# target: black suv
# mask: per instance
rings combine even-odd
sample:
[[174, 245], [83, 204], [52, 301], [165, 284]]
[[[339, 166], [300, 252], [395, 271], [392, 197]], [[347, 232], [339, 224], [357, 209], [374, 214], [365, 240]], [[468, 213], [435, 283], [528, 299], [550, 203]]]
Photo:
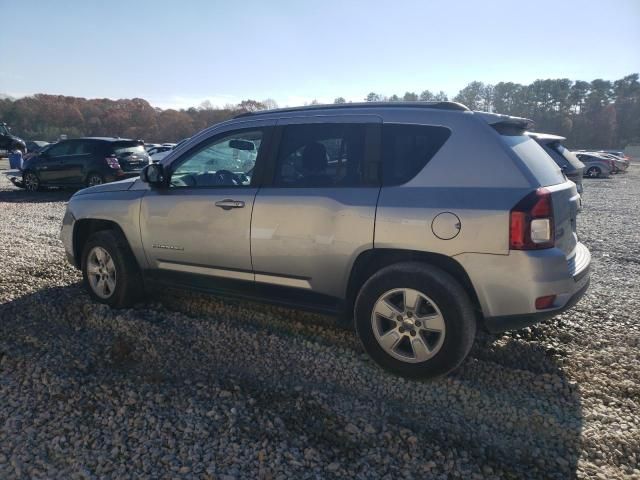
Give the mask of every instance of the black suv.
[[23, 181], [21, 186], [32, 192], [46, 186], [83, 187], [96, 185], [139, 175], [140, 170], [149, 163], [149, 157], [145, 150], [143, 141], [115, 138], [95, 137], [64, 140], [46, 147], [37, 155], [28, 159], [24, 164], [22, 175]]
[[10, 129], [6, 123], [0, 123], [0, 150], [3, 150], [7, 152], [11, 152], [15, 150], [20, 150], [24, 154], [26, 151], [26, 145], [24, 141], [20, 138], [15, 136], [10, 133]]

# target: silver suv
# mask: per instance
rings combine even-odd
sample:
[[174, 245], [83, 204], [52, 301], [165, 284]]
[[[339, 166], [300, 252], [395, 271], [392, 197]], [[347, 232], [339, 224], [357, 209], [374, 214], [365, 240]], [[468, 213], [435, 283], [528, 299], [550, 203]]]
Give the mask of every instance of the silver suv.
[[131, 306], [147, 288], [172, 285], [331, 313], [352, 321], [366, 351], [383, 367], [405, 376], [430, 377], [447, 373], [462, 362], [472, 346], [478, 324], [494, 332], [523, 327], [555, 315], [577, 303], [589, 284], [590, 253], [578, 240], [575, 227], [579, 198], [576, 188], [538, 144], [523, 132], [532, 125], [526, 119], [471, 111], [457, 103], [422, 103], [356, 104], [285, 109], [246, 114], [204, 130], [170, 153], [161, 163], [146, 166], [139, 179], [112, 183], [82, 190], [70, 198], [61, 235], [70, 261], [82, 271], [89, 294], [97, 301], [116, 307]]

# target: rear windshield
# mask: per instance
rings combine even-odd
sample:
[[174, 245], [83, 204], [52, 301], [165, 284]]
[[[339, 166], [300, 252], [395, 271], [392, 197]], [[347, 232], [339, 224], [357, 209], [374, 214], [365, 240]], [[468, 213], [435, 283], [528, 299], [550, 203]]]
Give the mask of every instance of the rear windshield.
[[565, 178], [559, 167], [538, 143], [526, 135], [502, 135], [502, 139], [525, 164], [538, 181], [541, 186], [547, 186], [559, 184], [564, 182]]
[[130, 142], [122, 142], [120, 143], [115, 143], [113, 146], [113, 150], [116, 155], [146, 154], [146, 150], [145, 150], [143, 145], [138, 143]]

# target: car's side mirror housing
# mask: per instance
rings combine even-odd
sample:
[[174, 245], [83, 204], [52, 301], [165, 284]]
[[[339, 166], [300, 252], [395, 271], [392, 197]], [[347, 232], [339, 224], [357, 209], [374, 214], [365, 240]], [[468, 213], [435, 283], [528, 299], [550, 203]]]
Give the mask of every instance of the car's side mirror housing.
[[163, 165], [159, 163], [153, 163], [148, 165], [143, 168], [140, 174], [140, 180], [154, 187], [164, 187], [166, 184], [166, 177]]

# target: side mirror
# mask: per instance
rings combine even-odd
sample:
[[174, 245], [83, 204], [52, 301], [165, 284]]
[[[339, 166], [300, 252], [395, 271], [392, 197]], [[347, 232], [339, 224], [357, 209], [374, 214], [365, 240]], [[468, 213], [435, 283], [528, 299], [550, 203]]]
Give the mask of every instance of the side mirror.
[[143, 168], [140, 174], [140, 178], [143, 182], [156, 187], [162, 187], [166, 185], [165, 178], [165, 174], [164, 169], [162, 164], [157, 163], [153, 163], [148, 165]]

